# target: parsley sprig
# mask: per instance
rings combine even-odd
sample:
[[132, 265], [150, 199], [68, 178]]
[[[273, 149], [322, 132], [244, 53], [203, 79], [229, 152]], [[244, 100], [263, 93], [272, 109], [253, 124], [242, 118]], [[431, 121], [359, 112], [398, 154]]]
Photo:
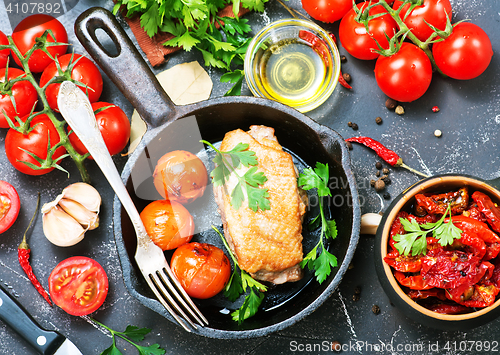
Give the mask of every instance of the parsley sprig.
[[308, 168], [299, 174], [298, 183], [305, 190], [317, 189], [319, 200], [319, 204], [320, 214], [310, 224], [317, 227], [321, 222], [321, 232], [319, 241], [316, 245], [306, 256], [300, 264], [303, 269], [306, 265], [310, 270], [314, 270], [317, 281], [321, 284], [331, 273], [331, 268], [337, 267], [337, 258], [327, 250], [324, 243], [324, 239], [335, 239], [337, 235], [336, 220], [329, 220], [326, 218], [323, 206], [323, 197], [332, 196], [328, 187], [329, 177], [329, 171], [328, 164], [324, 164], [317, 162], [315, 169]]
[[[230, 82], [235, 84], [225, 95], [241, 95], [241, 87], [244, 77], [243, 66], [245, 53], [251, 38], [250, 33], [251, 29], [247, 19], [240, 19], [237, 15], [241, 7], [254, 11], [263, 12], [265, 3], [269, 0], [122, 0], [117, 0], [112, 13], [116, 14], [121, 8], [125, 8], [127, 18], [140, 13], [140, 24], [149, 37], [152, 37], [160, 31], [172, 34], [174, 37], [163, 44], [166, 46], [181, 47], [186, 51], [190, 51], [194, 48], [202, 53], [205, 65], [221, 69], [225, 71], [221, 78], [221, 82]], [[227, 5], [232, 3], [234, 17], [220, 17], [216, 14]]]
[[216, 227], [212, 226], [213, 229], [218, 233], [222, 240], [226, 249], [233, 261], [234, 265], [233, 272], [229, 281], [224, 290], [224, 295], [232, 302], [236, 301], [239, 297], [249, 289], [249, 293], [245, 296], [245, 300], [240, 308], [231, 313], [232, 319], [240, 324], [246, 319], [253, 316], [257, 311], [264, 298], [264, 292], [267, 291], [267, 287], [253, 278], [245, 271], [240, 268], [239, 264], [228, 245], [227, 242], [222, 234]]
[[[257, 171], [258, 160], [254, 152], [248, 149], [250, 145], [243, 143], [238, 143], [234, 148], [227, 152], [222, 152], [216, 148], [209, 142], [202, 140], [202, 142], [208, 145], [217, 153], [213, 161], [215, 166], [210, 175], [215, 186], [224, 186], [232, 174], [237, 178], [238, 182], [231, 192], [231, 205], [236, 211], [240, 208], [244, 200], [246, 195], [248, 199], [248, 207], [256, 213], [259, 208], [262, 210], [270, 210], [270, 205], [268, 189], [261, 187], [267, 180], [263, 172]], [[243, 175], [239, 175], [236, 170], [242, 166], [249, 168]]]
[[116, 331], [92, 318], [88, 318], [93, 322], [98, 325], [104, 328], [111, 333], [113, 341], [111, 346], [103, 351], [100, 355], [122, 355], [122, 352], [117, 348], [116, 343], [116, 336], [126, 341], [132, 345], [138, 350], [140, 355], [161, 355], [165, 354], [165, 350], [161, 348], [158, 344], [153, 344], [149, 346], [141, 346], [135, 342], [143, 341], [146, 335], [152, 330], [148, 328], [139, 328], [135, 326], [128, 325], [123, 332]]
[[[427, 241], [426, 237], [430, 232], [434, 238], [436, 238], [441, 246], [451, 245], [455, 239], [460, 239], [462, 231], [453, 224], [451, 217], [451, 209], [449, 204], [446, 211], [443, 215], [437, 222], [432, 223], [418, 224], [415, 219], [409, 220], [405, 218], [400, 218], [404, 230], [409, 233], [403, 234], [396, 234], [393, 238], [396, 243], [394, 245], [400, 254], [407, 255], [411, 253], [412, 257], [421, 254], [426, 254], [427, 248]], [[450, 218], [447, 223], [444, 222], [448, 214]]]

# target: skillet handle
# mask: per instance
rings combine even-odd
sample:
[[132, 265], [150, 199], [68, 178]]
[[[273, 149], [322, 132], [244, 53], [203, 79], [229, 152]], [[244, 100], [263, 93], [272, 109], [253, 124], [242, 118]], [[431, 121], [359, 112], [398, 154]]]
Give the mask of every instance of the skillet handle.
[[[133, 43], [112, 13], [106, 9], [99, 7], [95, 7], [87, 10], [80, 15], [75, 22], [75, 32], [77, 37], [87, 51], [135, 108], [143, 119], [151, 126], [157, 127], [174, 117], [175, 106], [163, 89], [153, 73]], [[98, 29], [104, 30], [113, 42], [117, 53], [113, 53], [103, 46], [95, 34]]]

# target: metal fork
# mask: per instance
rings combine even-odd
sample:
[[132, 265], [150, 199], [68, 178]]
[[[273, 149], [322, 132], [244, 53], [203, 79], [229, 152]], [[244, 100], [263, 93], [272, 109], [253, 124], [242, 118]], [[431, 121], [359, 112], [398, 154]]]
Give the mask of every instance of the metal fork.
[[[170, 268], [161, 249], [155, 245], [147, 234], [138, 212], [122, 180], [106, 147], [98, 126], [90, 103], [83, 91], [70, 81], [66, 81], [61, 84], [58, 96], [58, 106], [61, 113], [71, 128], [86, 147], [114, 190], [133, 223], [137, 237], [137, 247], [135, 255], [135, 260], [152, 291], [160, 302], [183, 328], [190, 332], [190, 326], [196, 329], [196, 324], [204, 326], [209, 323], [184, 290]], [[186, 311], [190, 316], [186, 315]]]

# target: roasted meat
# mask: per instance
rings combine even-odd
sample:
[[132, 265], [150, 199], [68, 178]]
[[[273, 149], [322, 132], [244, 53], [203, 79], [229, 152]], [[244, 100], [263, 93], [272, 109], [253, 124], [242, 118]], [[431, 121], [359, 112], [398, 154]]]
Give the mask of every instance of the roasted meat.
[[241, 268], [251, 274], [253, 278], [278, 284], [299, 280], [302, 276], [302, 270], [299, 264], [303, 259], [302, 240], [302, 222], [307, 206], [307, 194], [297, 186], [297, 171], [294, 165], [291, 155], [284, 151], [274, 134], [274, 129], [266, 126], [251, 126], [250, 131], [246, 132], [240, 129], [229, 132], [225, 135], [220, 148], [221, 151], [229, 151], [239, 143], [249, 143], [249, 150], [255, 152], [258, 160], [258, 169], [264, 173], [268, 180], [262, 186], [268, 189], [270, 204], [270, 209], [253, 211], [248, 206], [247, 200], [237, 211], [230, 205], [230, 193], [235, 184], [229, 179], [225, 186], [214, 187], [215, 199], [218, 205], [224, 228], [225, 237]]

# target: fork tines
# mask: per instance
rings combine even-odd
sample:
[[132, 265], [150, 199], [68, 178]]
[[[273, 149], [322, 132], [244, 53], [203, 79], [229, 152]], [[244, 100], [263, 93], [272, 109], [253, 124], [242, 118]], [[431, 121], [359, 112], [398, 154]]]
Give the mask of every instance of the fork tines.
[[[167, 265], [154, 273], [150, 273], [146, 279], [150, 287], [153, 291], [157, 298], [168, 311], [185, 330], [191, 332], [191, 330], [187, 324], [189, 324], [192, 328], [197, 329], [197, 324], [201, 326], [208, 325], [208, 321], [199, 310], [191, 299], [179, 283], [175, 276], [168, 265]], [[189, 317], [186, 312], [190, 315]]]

